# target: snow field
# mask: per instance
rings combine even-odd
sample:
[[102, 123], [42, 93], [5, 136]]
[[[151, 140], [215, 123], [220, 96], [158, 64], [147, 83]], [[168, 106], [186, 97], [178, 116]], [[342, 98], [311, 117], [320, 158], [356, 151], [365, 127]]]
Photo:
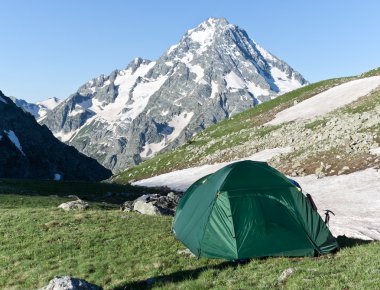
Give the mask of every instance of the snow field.
[[[318, 208], [319, 213], [324, 219], [324, 210], [328, 209], [334, 212], [335, 216], [331, 215], [330, 224], [330, 229], [334, 236], [343, 235], [350, 237], [369, 240], [380, 240], [380, 172], [372, 168], [345, 175], [333, 176], [317, 179], [316, 175], [294, 178], [302, 186], [303, 191], [311, 194]], [[137, 185], [150, 187], [161, 186], [167, 186], [173, 190], [184, 191], [194, 182], [204, 176], [212, 173], [233, 162], [221, 163], [190, 168], [171, 172], [133, 183], [133, 185]], [[291, 152], [292, 148], [290, 147], [263, 150], [243, 160], [266, 161], [279, 154]]]
[[318, 116], [326, 114], [332, 111], [355, 101], [361, 97], [366, 95], [376, 88], [380, 85], [380, 76], [376, 76], [354, 80], [334, 87], [315, 96], [299, 103], [278, 113], [275, 118], [265, 125], [275, 125], [296, 120], [306, 120]]

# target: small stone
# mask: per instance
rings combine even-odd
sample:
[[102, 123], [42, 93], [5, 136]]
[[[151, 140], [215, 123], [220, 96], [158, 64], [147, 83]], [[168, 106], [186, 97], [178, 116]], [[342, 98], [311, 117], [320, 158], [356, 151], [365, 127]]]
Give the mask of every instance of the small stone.
[[294, 273], [296, 269], [294, 268], [289, 268], [283, 271], [278, 279], [278, 282], [281, 283], [285, 281], [287, 279]]
[[197, 257], [188, 249], [182, 249], [184, 250], [179, 250], [178, 249], [177, 254], [190, 256], [191, 257]]

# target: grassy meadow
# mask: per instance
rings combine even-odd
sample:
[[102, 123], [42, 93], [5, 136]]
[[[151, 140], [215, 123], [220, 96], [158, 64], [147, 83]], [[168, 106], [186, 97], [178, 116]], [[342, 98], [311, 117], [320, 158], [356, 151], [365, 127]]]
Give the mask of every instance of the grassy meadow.
[[[256, 259], [243, 264], [239, 264], [222, 260], [196, 259], [176, 252], [185, 248], [171, 233], [172, 218], [144, 216], [136, 213], [121, 212], [118, 207], [119, 192], [127, 192], [126, 188], [103, 184], [36, 182], [35, 185], [10, 181], [0, 181], [0, 289], [35, 289], [45, 286], [55, 276], [71, 275], [101, 286], [107, 289], [302, 289], [380, 289], [380, 242], [367, 242], [350, 239], [340, 239], [342, 248], [338, 253], [316, 258], [278, 258]], [[88, 200], [93, 207], [86, 211], [66, 212], [57, 208], [60, 203], [73, 199], [66, 196], [68, 190]], [[278, 278], [283, 271], [290, 267], [296, 268], [295, 273], [282, 283], [278, 283]], [[124, 200], [131, 199], [142, 193], [142, 189], [128, 188], [132, 195], [124, 195]], [[37, 188], [42, 191], [37, 194]]]

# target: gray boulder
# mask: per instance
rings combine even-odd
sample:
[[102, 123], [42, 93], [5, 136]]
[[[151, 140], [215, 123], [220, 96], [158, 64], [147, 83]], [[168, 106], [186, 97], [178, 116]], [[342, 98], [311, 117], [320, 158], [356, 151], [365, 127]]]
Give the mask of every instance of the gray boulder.
[[80, 200], [72, 201], [60, 204], [58, 207], [66, 211], [75, 210], [85, 210], [89, 208], [89, 204], [88, 203], [84, 201], [79, 199]]
[[154, 201], [156, 201], [156, 195], [151, 194], [153, 195], [144, 195], [135, 200], [134, 203], [133, 209], [138, 212], [142, 214], [151, 215], [161, 215], [161, 212], [157, 206], [155, 206]]
[[57, 276], [50, 280], [50, 281], [48, 285], [40, 289], [41, 290], [102, 290], [103, 288], [96, 285], [90, 283], [82, 279], [80, 279], [68, 276], [65, 276], [61, 277]]
[[122, 210], [128, 212], [133, 210], [142, 214], [151, 215], [174, 215], [175, 209], [179, 202], [181, 195], [171, 192], [165, 196], [157, 194], [146, 194], [141, 196], [132, 202], [127, 200], [122, 206]]

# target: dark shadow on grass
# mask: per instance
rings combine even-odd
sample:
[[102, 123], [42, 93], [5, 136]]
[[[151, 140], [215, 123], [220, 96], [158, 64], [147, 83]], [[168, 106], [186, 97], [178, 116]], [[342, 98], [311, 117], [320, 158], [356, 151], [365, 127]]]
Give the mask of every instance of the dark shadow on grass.
[[163, 275], [154, 277], [144, 280], [135, 281], [115, 287], [113, 290], [118, 290], [141, 289], [150, 289], [154, 286], [163, 285], [167, 283], [175, 283], [183, 281], [190, 279], [195, 279], [203, 272], [207, 270], [214, 269], [220, 270], [232, 267], [235, 268], [240, 264], [237, 262], [226, 261], [217, 265], [211, 266], [205, 266], [192, 270], [184, 270], [175, 272], [167, 275]]
[[368, 244], [374, 241], [369, 240], [365, 240], [353, 238], [348, 237], [344, 235], [343, 236], [339, 236], [336, 238], [340, 248], [349, 248], [362, 245]]
[[70, 198], [75, 195], [81, 199], [91, 202], [106, 203], [113, 205], [119, 205], [127, 201], [131, 201], [144, 194], [151, 193], [166, 194], [170, 192], [170, 188], [149, 188], [127, 185], [115, 184], [111, 183], [95, 182], [67, 181], [35, 180], [25, 179], [0, 179], [0, 194], [14, 194], [22, 196], [48, 196]]

